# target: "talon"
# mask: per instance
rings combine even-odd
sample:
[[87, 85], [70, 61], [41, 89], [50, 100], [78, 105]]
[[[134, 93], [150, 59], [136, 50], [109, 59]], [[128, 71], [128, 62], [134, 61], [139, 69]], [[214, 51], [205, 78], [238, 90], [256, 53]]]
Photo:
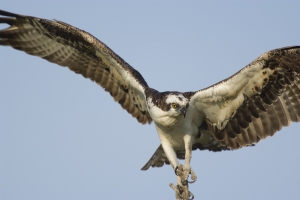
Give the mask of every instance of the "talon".
[[189, 197], [192, 197], [188, 200], [193, 200], [194, 198], [194, 197], [193, 193], [189, 191]]
[[[177, 176], [180, 177], [181, 181], [179, 182], [183, 185], [187, 185], [189, 183], [194, 183], [196, 180], [196, 176], [194, 172], [191, 168], [186, 168], [186, 167], [182, 165], [177, 165], [179, 166], [176, 166], [174, 171]], [[192, 181], [188, 181], [189, 174], [191, 174], [191, 177]]]
[[174, 171], [176, 176], [178, 176], [177, 172], [178, 168], [178, 165], [176, 166]]
[[183, 165], [180, 165], [176, 166], [174, 171], [177, 176], [182, 176], [182, 174], [184, 171], [183, 167], [181, 166]]
[[193, 184], [196, 180], [189, 181], [187, 180], [188, 183]]
[[197, 179], [197, 177], [193, 170], [192, 171], [192, 168], [190, 172], [192, 181], [188, 181], [188, 183], [192, 183], [191, 184], [195, 182]]

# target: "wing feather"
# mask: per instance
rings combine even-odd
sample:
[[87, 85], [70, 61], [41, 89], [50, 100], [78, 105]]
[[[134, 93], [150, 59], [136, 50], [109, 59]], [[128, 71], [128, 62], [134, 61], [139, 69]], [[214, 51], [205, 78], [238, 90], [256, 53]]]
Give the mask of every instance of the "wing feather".
[[151, 167], [161, 167], [165, 164], [169, 165], [170, 163], [167, 158], [165, 153], [162, 147], [162, 145], [160, 145], [157, 149], [153, 155], [145, 165], [143, 166], [141, 170], [147, 170]]
[[[265, 53], [247, 66], [231, 77], [212, 86], [194, 93], [190, 92], [190, 104], [197, 108], [195, 116], [202, 114], [208, 125], [211, 133], [217, 141], [228, 148], [235, 149], [256, 143], [268, 136], [272, 136], [284, 126], [288, 126], [292, 122], [296, 122], [300, 121], [300, 46], [277, 49]], [[193, 121], [197, 124], [201, 123], [197, 117], [193, 117]]]
[[[297, 121], [297, 114], [296, 114], [292, 104], [291, 103], [288, 95], [286, 92], [282, 94], [283, 100], [287, 108], [288, 114], [290, 117], [291, 121]], [[286, 89], [289, 90], [289, 86], [287, 86]]]
[[281, 97], [279, 97], [277, 101], [274, 102], [273, 107], [274, 109], [277, 114], [279, 120], [282, 126], [278, 129], [279, 130], [281, 130], [282, 127], [283, 126], [288, 126], [290, 121], [289, 114], [288, 116], [285, 108], [283, 105], [283, 103]]
[[[59, 65], [67, 67], [76, 73], [97, 83], [102, 87], [126, 110], [142, 124], [151, 123], [152, 120], [146, 108], [146, 100], [145, 91], [148, 87], [147, 83], [139, 73], [103, 43], [88, 33], [61, 21], [53, 21], [34, 17], [15, 14], [0, 10], [0, 15], [6, 16], [0, 18], [0, 23], [5, 23], [11, 26], [0, 31], [0, 45], [10, 46], [14, 48], [25, 52], [31, 55], [37, 56]], [[135, 99], [139, 99], [137, 102]]]
[[237, 141], [240, 145], [241, 146], [246, 146], [247, 144], [251, 144], [252, 142], [249, 137], [247, 129], [242, 128], [241, 131], [241, 137], [238, 138]]
[[271, 137], [278, 129], [278, 131], [281, 130], [282, 127], [277, 115], [276, 110], [275, 112], [274, 106], [267, 106], [266, 104], [265, 108], [266, 106], [266, 112], [269, 117], [270, 121], [271, 129], [272, 127], [272, 132]]

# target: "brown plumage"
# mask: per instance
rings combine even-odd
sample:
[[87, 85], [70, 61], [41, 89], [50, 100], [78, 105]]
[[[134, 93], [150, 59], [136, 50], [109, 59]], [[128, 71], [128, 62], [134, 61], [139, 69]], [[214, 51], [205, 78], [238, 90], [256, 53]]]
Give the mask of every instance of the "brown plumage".
[[[254, 65], [257, 63], [263, 63], [263, 69], [269, 69], [273, 72], [270, 76], [263, 79], [263, 87], [257, 86], [256, 85], [255, 92], [252, 96], [246, 97], [244, 102], [237, 110], [236, 114], [231, 117], [224, 129], [220, 130], [215, 127], [209, 127], [217, 141], [218, 141], [230, 148], [236, 149], [256, 143], [261, 139], [264, 139], [268, 136], [272, 136], [284, 126], [288, 126], [292, 122], [299, 122], [300, 120], [300, 47], [288, 47], [271, 51], [264, 54], [248, 66]], [[215, 126], [211, 123], [207, 123], [211, 126]]]
[[[68, 68], [76, 73], [97, 83], [115, 99], [122, 107], [142, 124], [151, 123], [153, 120], [146, 101], [151, 99], [151, 103], [165, 113], [170, 110], [170, 104], [166, 104], [166, 99], [169, 94], [177, 95], [182, 94], [189, 102], [187, 108], [187, 119], [199, 129], [193, 136], [192, 149], [219, 151], [239, 148], [252, 145], [269, 136], [273, 136], [278, 131], [292, 122], [300, 122], [300, 47], [296, 46], [273, 50], [265, 53], [234, 75], [210, 87], [194, 92], [159, 92], [154, 89], [150, 88], [139, 72], [133, 68], [103, 43], [88, 33], [61, 21], [54, 21], [15, 14], [0, 10], [0, 15], [6, 16], [0, 18], [0, 23], [5, 23], [11, 25], [6, 29], [0, 31], [0, 45], [10, 46], [14, 48], [39, 57]], [[158, 167], [170, 163], [161, 144], [143, 169], [151, 167]], [[180, 159], [184, 158], [185, 149], [176, 149], [176, 156]]]
[[148, 88], [147, 83], [139, 73], [103, 43], [88, 33], [61, 21], [54, 21], [27, 16], [24, 16], [4, 11], [0, 11], [0, 15], [9, 16], [9, 18], [0, 18], [0, 23], [7, 23], [11, 27], [0, 31], [0, 45], [10, 46], [14, 48], [35, 56], [38, 56], [49, 61], [68, 68], [78, 74], [95, 82], [105, 89], [122, 107], [142, 124], [151, 123], [152, 120], [147, 111], [146, 106], [143, 100], [143, 96], [123, 78], [119, 71], [114, 68], [116, 66], [123, 70], [123, 73], [127, 73], [134, 78], [141, 87]]

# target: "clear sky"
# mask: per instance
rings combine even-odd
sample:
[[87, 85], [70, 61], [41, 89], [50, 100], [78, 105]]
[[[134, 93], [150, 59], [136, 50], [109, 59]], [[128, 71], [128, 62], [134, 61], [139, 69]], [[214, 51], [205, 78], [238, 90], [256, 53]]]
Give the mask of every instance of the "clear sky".
[[[135, 199], [175, 199], [174, 193], [168, 185], [177, 181], [170, 165], [143, 171], [139, 170], [152, 155], [160, 143], [154, 125], [141, 125], [125, 111], [102, 89], [94, 83], [64, 68], [8, 47], [0, 47], [0, 200], [54, 200]], [[266, 51], [276, 48], [293, 45], [300, 45], [300, 2], [284, 1], [231, 1], [153, 1], [147, 3], [143, 1], [44, 1], [40, 0], [30, 1], [1, 0], [0, 9], [21, 14], [64, 21], [89, 32], [106, 44], [142, 74], [150, 86], [160, 91], [173, 90], [184, 91], [194, 91], [211, 85], [232, 75]], [[266, 200], [298, 199], [300, 195], [300, 124], [293, 124], [272, 137], [262, 141], [255, 146], [233, 151], [215, 153], [204, 151], [193, 151], [192, 166], [198, 177], [197, 182], [191, 185], [190, 189], [197, 199], [221, 199]], [[7, 26], [1, 25], [1, 30]]]

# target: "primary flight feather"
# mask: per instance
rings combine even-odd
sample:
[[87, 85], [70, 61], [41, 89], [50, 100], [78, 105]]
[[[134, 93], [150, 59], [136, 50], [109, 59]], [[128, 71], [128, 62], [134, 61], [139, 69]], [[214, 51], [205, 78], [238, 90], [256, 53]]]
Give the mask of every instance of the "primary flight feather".
[[[174, 188], [178, 199], [186, 199], [192, 193], [186, 193], [181, 189], [187, 184], [187, 178], [191, 173], [192, 181], [196, 181], [196, 176], [190, 165], [192, 150], [198, 149], [203, 150], [218, 151], [236, 149], [252, 145], [280, 130], [283, 126], [287, 126], [292, 122], [300, 122], [300, 46], [295, 46], [276, 49], [263, 54], [251, 63], [232, 76], [208, 88], [192, 92], [180, 92], [174, 91], [160, 92], [150, 87], [138, 71], [132, 67], [103, 43], [88, 33], [61, 21], [55, 21], [16, 14], [0, 10], [0, 23], [7, 23], [9, 27], [0, 31], [0, 45], [9, 46], [65, 67], [95, 82], [105, 89], [122, 107], [142, 124], [154, 122], [157, 131], [160, 138], [161, 144], [150, 159], [141, 170], [146, 170], [150, 167], [159, 167], [170, 163], [178, 176], [178, 186]], [[178, 159], [185, 159], [185, 165], [179, 164]]]

